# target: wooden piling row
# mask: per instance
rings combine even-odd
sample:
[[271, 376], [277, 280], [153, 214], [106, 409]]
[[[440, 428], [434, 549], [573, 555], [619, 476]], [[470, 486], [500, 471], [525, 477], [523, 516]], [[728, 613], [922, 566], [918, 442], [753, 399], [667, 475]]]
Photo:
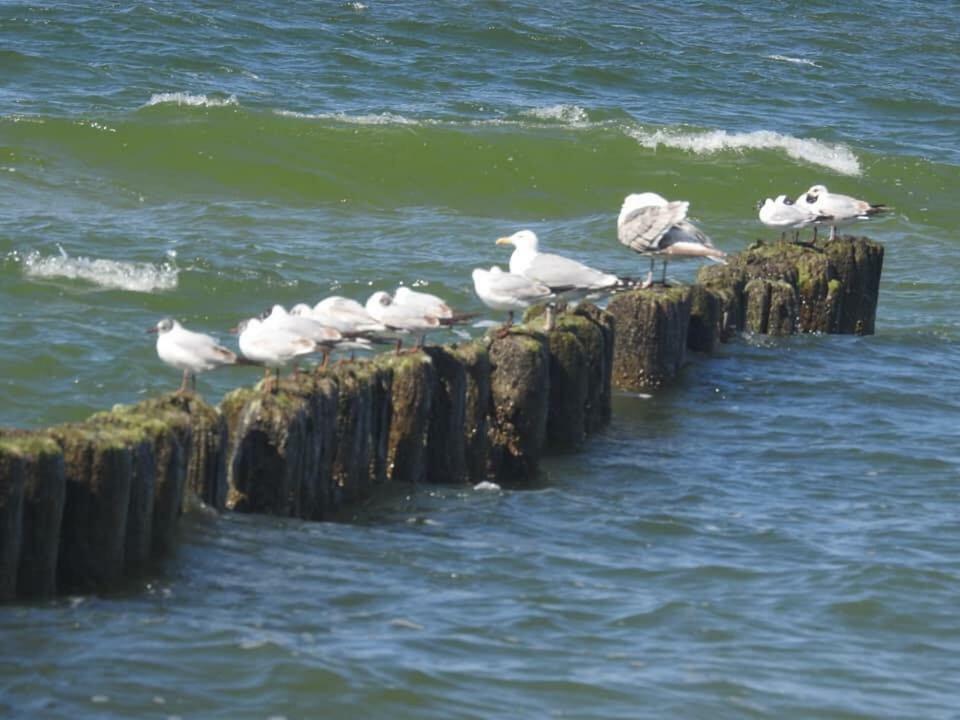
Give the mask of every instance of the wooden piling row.
[[561, 312], [549, 333], [535, 311], [521, 325], [468, 342], [304, 372], [283, 380], [275, 394], [259, 386], [231, 391], [216, 409], [195, 397], [168, 395], [93, 415], [86, 421], [31, 432], [0, 429], [0, 600], [47, 597], [58, 592], [104, 591], [142, 573], [175, 547], [179, 516], [196, 500], [215, 508], [318, 520], [338, 515], [384, 484], [518, 482], [536, 477], [544, 452], [572, 452], [609, 421], [612, 387], [631, 389], [663, 386], [678, 374], [689, 352], [710, 352], [736, 333], [873, 332], [883, 248], [867, 239], [846, 238], [810, 246], [756, 244], [724, 265], [702, 268], [696, 286], [631, 291], [612, 297], [606, 312], [588, 304]]

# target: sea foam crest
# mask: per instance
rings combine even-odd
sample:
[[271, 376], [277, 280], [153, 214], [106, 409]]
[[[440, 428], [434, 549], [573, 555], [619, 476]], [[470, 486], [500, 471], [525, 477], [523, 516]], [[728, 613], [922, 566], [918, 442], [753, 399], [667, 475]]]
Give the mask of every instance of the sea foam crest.
[[766, 150], [781, 150], [791, 158], [824, 167], [845, 175], [860, 175], [861, 169], [858, 158], [850, 149], [842, 145], [826, 143], [815, 139], [801, 138], [766, 130], [740, 133], [729, 133], [723, 130], [693, 132], [662, 130], [633, 130], [628, 133], [643, 146], [654, 149], [661, 146], [679, 149], [701, 154], [711, 154], [723, 151]]
[[285, 110], [273, 110], [274, 114], [278, 116], [310, 120], [326, 120], [358, 125], [420, 125], [421, 121], [389, 112], [358, 115], [350, 115], [342, 112], [332, 113], [309, 113]]
[[209, 107], [218, 107], [235, 106], [239, 104], [236, 96], [232, 94], [224, 98], [212, 97], [202, 94], [195, 94], [180, 92], [173, 93], [154, 93], [144, 107], [166, 104], [174, 104], [180, 106]]
[[773, 55], [767, 55], [766, 58], [774, 61], [785, 62], [793, 64], [804, 65], [820, 68], [822, 66], [812, 60], [781, 55], [779, 54], [775, 54]]
[[84, 280], [106, 289], [117, 289], [136, 292], [152, 292], [176, 289], [178, 282], [178, 269], [170, 264], [164, 263], [157, 265], [149, 263], [120, 261], [69, 256], [61, 249], [61, 255], [45, 256], [36, 251], [30, 253], [23, 258], [22, 264], [24, 275], [31, 278]]
[[589, 117], [587, 111], [578, 105], [561, 104], [550, 106], [530, 109], [523, 112], [524, 116], [534, 118], [540, 120], [560, 122], [567, 124], [575, 125], [584, 124], [589, 122]]

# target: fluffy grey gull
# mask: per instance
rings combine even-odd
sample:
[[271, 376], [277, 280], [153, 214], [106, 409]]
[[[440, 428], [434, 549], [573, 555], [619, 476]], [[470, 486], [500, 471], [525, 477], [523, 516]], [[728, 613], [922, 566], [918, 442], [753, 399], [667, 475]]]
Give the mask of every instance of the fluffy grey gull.
[[651, 264], [646, 285], [652, 284], [654, 265], [657, 256], [663, 256], [663, 268], [662, 283], [666, 285], [666, 270], [668, 258], [673, 256], [684, 257], [705, 257], [722, 262], [726, 254], [714, 246], [709, 237], [686, 219], [689, 206], [689, 201], [668, 201], [657, 193], [646, 192], [627, 195], [623, 203], [617, 221], [618, 238], [621, 243], [638, 253], [651, 256]]

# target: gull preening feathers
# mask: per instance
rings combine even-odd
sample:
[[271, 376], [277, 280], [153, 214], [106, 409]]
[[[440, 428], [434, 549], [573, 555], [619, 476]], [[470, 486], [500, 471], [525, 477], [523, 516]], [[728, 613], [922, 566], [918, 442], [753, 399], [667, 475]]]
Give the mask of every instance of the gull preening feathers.
[[181, 385], [177, 392], [182, 394], [187, 391], [188, 380], [192, 379], [194, 391], [196, 383], [196, 374], [222, 366], [237, 364], [237, 355], [221, 345], [210, 335], [187, 330], [173, 318], [164, 318], [146, 332], [157, 334], [156, 350], [159, 357], [166, 364], [183, 371], [183, 377]]
[[646, 285], [652, 283], [655, 256], [663, 255], [663, 271], [662, 282], [666, 284], [666, 268], [668, 258], [672, 256], [689, 257], [704, 257], [720, 261], [725, 257], [725, 253], [714, 246], [709, 237], [686, 219], [689, 206], [688, 201], [668, 201], [657, 193], [645, 192], [628, 195], [623, 202], [617, 221], [618, 241], [636, 252], [651, 255], [651, 266]]
[[830, 216], [831, 234], [829, 239], [836, 239], [836, 227], [849, 224], [860, 220], [864, 220], [888, 211], [888, 206], [881, 204], [874, 204], [845, 195], [834, 193], [830, 193], [824, 185], [815, 185], [797, 198], [797, 204], [802, 205], [815, 212]]
[[794, 230], [794, 241], [798, 240], [801, 229], [826, 223], [832, 220], [832, 216], [819, 213], [806, 204], [796, 204], [785, 195], [781, 194], [775, 200], [768, 198], [759, 206], [759, 219], [765, 225], [782, 231], [782, 236], [789, 230]]

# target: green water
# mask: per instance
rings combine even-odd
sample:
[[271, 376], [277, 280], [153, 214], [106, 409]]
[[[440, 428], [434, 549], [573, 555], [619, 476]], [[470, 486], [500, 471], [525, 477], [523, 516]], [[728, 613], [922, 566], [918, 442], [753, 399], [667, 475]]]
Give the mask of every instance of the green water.
[[[691, 213], [718, 246], [733, 253], [767, 232], [756, 219], [756, 201], [820, 184], [895, 208], [888, 218], [854, 228], [886, 245], [875, 337], [739, 338], [711, 358], [693, 358], [676, 385], [648, 396], [618, 395], [612, 425], [577, 455], [552, 458], [535, 486], [483, 493], [455, 487], [409, 488], [361, 509], [353, 522], [308, 524], [260, 517], [191, 516], [176, 556], [149, 580], [109, 597], [80, 597], [0, 608], [0, 715], [14, 717], [208, 717], [945, 718], [957, 715], [960, 470], [956, 198], [960, 189], [960, 16], [952, 2], [607, 3], [233, 3], [168, 1], [145, 4], [51, 3], [0, 7], [0, 424], [35, 428], [174, 388], [179, 373], [160, 364], [145, 330], [165, 314], [233, 343], [226, 329], [273, 303], [315, 302], [332, 292], [361, 299], [399, 283], [423, 285], [465, 311], [484, 311], [470, 285], [469, 270], [509, 261], [494, 239], [527, 226], [551, 249], [627, 276], [643, 273], [647, 265], [615, 242], [614, 218], [626, 193], [648, 190], [691, 202]], [[257, 378], [256, 369], [232, 368], [200, 378], [208, 400]], [[675, 262], [670, 275], [689, 281], [698, 264]]]

